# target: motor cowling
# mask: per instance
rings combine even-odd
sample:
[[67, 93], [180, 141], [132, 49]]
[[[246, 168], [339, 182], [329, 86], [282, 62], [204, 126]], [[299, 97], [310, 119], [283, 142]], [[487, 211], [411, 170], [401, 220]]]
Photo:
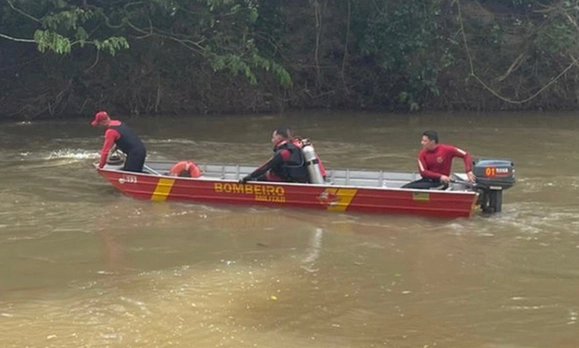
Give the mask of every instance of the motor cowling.
[[508, 160], [479, 160], [474, 164], [473, 172], [476, 177], [476, 187], [480, 194], [478, 203], [483, 211], [487, 213], [493, 213], [502, 211], [502, 192], [507, 189], [511, 188], [515, 183], [515, 170], [513, 161]]
[[310, 141], [306, 139], [302, 140], [303, 145], [301, 149], [305, 159], [308, 172], [311, 183], [318, 184], [323, 184], [325, 181], [322, 175], [321, 170], [319, 164], [319, 160], [316, 153], [314, 148]]
[[515, 175], [514, 162], [507, 160], [480, 160], [474, 164], [473, 172], [476, 177], [476, 182], [479, 187], [483, 187], [492, 190], [504, 190], [512, 187], [515, 183]]

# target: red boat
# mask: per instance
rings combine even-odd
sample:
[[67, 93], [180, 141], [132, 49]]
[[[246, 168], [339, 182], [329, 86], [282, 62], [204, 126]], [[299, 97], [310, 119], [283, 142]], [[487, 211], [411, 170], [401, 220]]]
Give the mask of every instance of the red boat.
[[407, 214], [432, 217], [447, 218], [471, 217], [480, 205], [483, 212], [500, 212], [502, 203], [502, 191], [514, 185], [514, 170], [512, 162], [488, 160], [478, 162], [475, 166], [475, 174], [479, 180], [474, 185], [466, 182], [464, 176], [453, 174], [454, 181], [446, 188], [439, 190], [404, 189], [400, 186], [418, 178], [418, 174], [376, 171], [346, 170], [329, 170], [325, 184], [311, 184], [251, 181], [244, 184], [238, 180], [253, 171], [256, 167], [229, 165], [199, 165], [202, 175], [196, 178], [172, 176], [169, 172], [176, 163], [155, 161], [146, 162], [143, 173], [121, 171], [119, 166], [107, 165], [97, 171], [123, 194], [139, 199], [158, 201], [180, 201], [207, 204], [261, 205], [263, 206], [301, 208], [337, 212], [349, 212], [391, 214]]

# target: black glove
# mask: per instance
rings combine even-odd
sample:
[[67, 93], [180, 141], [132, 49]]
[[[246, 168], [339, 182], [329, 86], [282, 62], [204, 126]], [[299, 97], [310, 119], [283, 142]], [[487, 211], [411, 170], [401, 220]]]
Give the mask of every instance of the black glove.
[[239, 180], [239, 183], [245, 184], [248, 181], [252, 180], [252, 177], [249, 175], [246, 176]]

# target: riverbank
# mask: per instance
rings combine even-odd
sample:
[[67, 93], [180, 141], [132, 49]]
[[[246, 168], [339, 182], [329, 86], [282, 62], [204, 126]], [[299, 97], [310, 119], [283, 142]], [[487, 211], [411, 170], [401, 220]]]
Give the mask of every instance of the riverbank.
[[[124, 115], [185, 115], [278, 113], [305, 110], [340, 110], [389, 112], [579, 110], [579, 73], [575, 64], [578, 15], [567, 2], [526, 0], [509, 2], [490, 0], [483, 3], [473, 0], [424, 2], [415, 0], [393, 3], [389, 1], [331, 3], [323, 0], [307, 2], [265, 2], [255, 7], [227, 2], [180, 5], [168, 12], [161, 2], [145, 5], [136, 2], [129, 9], [119, 6], [82, 8], [62, 0], [63, 6], [48, 9], [33, 1], [22, 1], [22, 9], [0, 8], [7, 20], [0, 24], [0, 67], [0, 104], [3, 118], [15, 120], [66, 119], [101, 109]], [[78, 32], [66, 32], [66, 18], [74, 22]], [[16, 39], [28, 36], [30, 42]], [[112, 17], [120, 24], [111, 25]], [[52, 26], [38, 26], [44, 21]], [[24, 9], [30, 16], [22, 16]]]

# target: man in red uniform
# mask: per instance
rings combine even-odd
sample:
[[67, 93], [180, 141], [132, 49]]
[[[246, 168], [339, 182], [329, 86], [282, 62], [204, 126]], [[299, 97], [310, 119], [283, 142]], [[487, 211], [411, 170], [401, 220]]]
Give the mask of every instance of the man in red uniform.
[[304, 156], [301, 150], [291, 142], [290, 133], [288, 128], [282, 127], [277, 129], [273, 132], [271, 141], [274, 146], [274, 156], [264, 164], [239, 181], [243, 183], [254, 180], [263, 181], [271, 181], [294, 182], [306, 183], [309, 182], [309, 177]]
[[94, 120], [90, 123], [94, 127], [102, 127], [106, 128], [105, 135], [105, 140], [101, 151], [101, 155], [99, 163], [99, 168], [103, 168], [107, 160], [111, 150], [114, 145], [127, 155], [123, 170], [127, 171], [138, 172], [142, 171], [146, 155], [146, 148], [134, 131], [120, 121], [116, 120], [111, 120], [107, 112], [101, 111], [95, 115]]
[[423, 148], [419, 154], [418, 163], [419, 172], [423, 179], [414, 181], [402, 186], [402, 188], [427, 189], [443, 186], [447, 186], [450, 182], [450, 176], [453, 158], [458, 157], [463, 159], [466, 173], [469, 181], [474, 183], [476, 178], [472, 172], [473, 166], [473, 161], [471, 155], [465, 151], [454, 146], [442, 144], [438, 144], [438, 134], [434, 131], [425, 131], [422, 135], [421, 143]]

